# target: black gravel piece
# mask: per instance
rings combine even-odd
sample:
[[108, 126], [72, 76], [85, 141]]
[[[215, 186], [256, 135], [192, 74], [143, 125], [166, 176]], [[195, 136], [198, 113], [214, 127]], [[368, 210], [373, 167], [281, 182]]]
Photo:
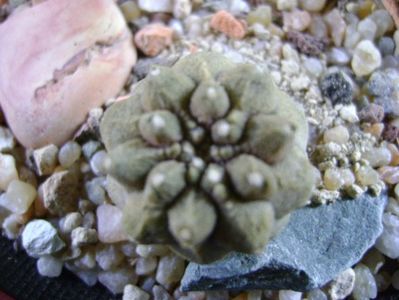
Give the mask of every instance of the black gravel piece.
[[320, 88], [323, 95], [324, 96], [330, 99], [333, 105], [340, 104], [348, 104], [352, 102], [353, 96], [353, 88], [352, 84], [347, 76], [343, 72], [339, 71], [338, 72], [330, 73], [323, 77], [320, 83]]

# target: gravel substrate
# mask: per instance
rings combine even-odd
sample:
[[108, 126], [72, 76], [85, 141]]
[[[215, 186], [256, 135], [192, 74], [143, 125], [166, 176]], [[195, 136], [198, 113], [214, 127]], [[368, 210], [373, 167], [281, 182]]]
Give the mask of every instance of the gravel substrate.
[[[149, 0], [117, 1], [132, 32], [139, 56], [126, 86], [116, 99], [111, 99], [103, 106], [91, 111], [88, 118], [72, 139], [60, 147], [48, 145], [35, 150], [26, 149], [17, 142], [1, 115], [0, 138], [0, 222], [3, 235], [24, 248], [29, 255], [37, 259], [37, 272], [44, 276], [59, 277], [63, 267], [74, 273], [90, 287], [100, 283], [114, 294], [123, 295], [123, 300], [146, 299], [215, 300], [257, 300], [264, 299], [295, 300], [343, 299], [349, 296], [356, 300], [382, 298], [383, 292], [399, 293], [399, 88], [399, 23], [394, 1], [261, 0], [257, 1]], [[177, 59], [198, 51], [210, 51], [222, 53], [237, 63], [248, 62], [271, 74], [276, 84], [303, 106], [311, 130], [308, 154], [317, 169], [317, 184], [309, 203], [327, 205], [342, 197], [356, 198], [366, 192], [377, 196], [386, 188], [390, 197], [383, 216], [384, 231], [360, 262], [345, 271], [324, 287], [305, 293], [286, 290], [277, 291], [209, 292], [180, 292], [179, 285], [188, 262], [172, 253], [167, 247], [159, 245], [139, 245], [129, 241], [121, 229], [121, 208], [124, 204], [124, 196], [119, 184], [106, 175], [104, 163], [107, 157], [98, 132], [98, 126], [104, 111], [116, 101], [123, 101], [130, 92], [134, 93], [135, 84], [149, 73], [153, 64], [172, 65]], [[28, 1], [0, 0], [0, 22], [25, 5], [33, 5]]]

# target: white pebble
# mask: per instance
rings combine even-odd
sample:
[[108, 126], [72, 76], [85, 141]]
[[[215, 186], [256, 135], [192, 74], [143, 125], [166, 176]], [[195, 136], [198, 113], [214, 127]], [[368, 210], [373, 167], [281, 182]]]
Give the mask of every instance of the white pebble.
[[279, 300], [301, 300], [302, 298], [302, 293], [300, 292], [289, 290], [280, 290], [278, 296], [279, 294]]
[[2, 225], [4, 233], [8, 239], [15, 239], [19, 236], [20, 230], [23, 224], [22, 220], [20, 215], [12, 214], [11, 214], [4, 219]]
[[65, 243], [59, 237], [56, 229], [47, 221], [38, 219], [29, 222], [25, 227], [22, 233], [22, 244], [25, 249], [29, 255], [33, 257], [37, 257], [45, 255], [52, 254], [60, 250], [65, 247]]
[[23, 182], [19, 180], [13, 180], [8, 186], [6, 193], [2, 194], [0, 197], [0, 205], [4, 207], [10, 211], [17, 214], [22, 214], [26, 212], [30, 207], [34, 201], [37, 195], [36, 189], [31, 185], [27, 183]]
[[327, 0], [299, 0], [299, 4], [301, 8], [311, 12], [317, 12], [321, 11], [324, 7], [326, 3]]
[[328, 190], [332, 190], [332, 191], [340, 189], [343, 185], [344, 184], [344, 180], [342, 176], [341, 177], [341, 173], [338, 169], [332, 168], [330, 168], [325, 171], [323, 181], [325, 186]]
[[137, 245], [136, 249], [136, 253], [140, 256], [142, 257], [161, 256], [167, 255], [169, 252], [169, 250], [167, 246], [155, 244], [153, 245]]
[[63, 265], [62, 261], [52, 256], [47, 255], [39, 258], [36, 265], [38, 271], [40, 275], [48, 277], [57, 277], [61, 275]]
[[138, 287], [134, 285], [129, 284], [124, 287], [123, 296], [122, 300], [148, 300], [150, 299], [150, 295], [146, 292]]
[[135, 284], [137, 280], [137, 275], [130, 269], [116, 269], [111, 271], [103, 271], [98, 274], [98, 280], [110, 291], [114, 294], [122, 293], [124, 288], [128, 284]]
[[377, 28], [376, 37], [380, 37], [384, 35], [386, 32], [391, 31], [394, 27], [395, 25], [388, 11], [384, 9], [378, 9], [373, 12], [370, 16], [370, 18], [374, 21], [377, 26]]
[[379, 251], [390, 258], [395, 259], [399, 257], [399, 217], [389, 213], [384, 213], [383, 218], [383, 232], [377, 240], [375, 246]]
[[349, 139], [349, 134], [348, 129], [344, 126], [340, 125], [335, 127], [334, 127], [325, 131], [323, 137], [324, 143], [326, 143], [333, 142], [337, 144], [342, 144], [340, 145], [347, 143]]
[[355, 105], [346, 105], [342, 107], [339, 112], [341, 118], [346, 121], [350, 123], [355, 123], [359, 121], [359, 118], [357, 114], [356, 107]]
[[169, 13], [173, 11], [173, 1], [169, 0], [155, 0], [157, 1], [151, 0], [138, 0], [138, 4], [140, 8], [141, 9], [151, 13], [158, 12], [164, 12]]
[[331, 298], [331, 300], [338, 300], [343, 299], [348, 296], [349, 296], [352, 291], [354, 287], [355, 281], [355, 273], [353, 269], [349, 268], [338, 275], [338, 277], [331, 282], [330, 286], [328, 291]]
[[68, 213], [65, 217], [60, 220], [60, 225], [59, 223], [60, 231], [63, 233], [71, 233], [73, 229], [74, 229], [82, 225], [83, 219], [82, 215], [80, 213], [76, 212], [71, 212], [73, 213]]
[[191, 1], [189, 0], [174, 0], [173, 11], [174, 18], [181, 19], [185, 18], [190, 15], [192, 8]]
[[367, 186], [375, 184], [377, 184], [379, 180], [379, 173], [369, 166], [361, 166], [356, 172], [356, 178], [358, 183], [363, 186]]
[[324, 70], [324, 68], [320, 60], [316, 58], [310, 57], [305, 57], [303, 61], [303, 65], [306, 70], [308, 73], [316, 78], [320, 77]]
[[113, 243], [127, 240], [127, 236], [123, 228], [122, 221], [122, 211], [118, 207], [111, 205], [107, 204], [103, 204], [97, 208], [96, 212], [97, 218], [97, 223], [98, 237], [101, 242], [106, 243]]
[[101, 178], [94, 178], [94, 179], [85, 183], [85, 189], [88, 197], [90, 201], [97, 205], [100, 205], [104, 203], [106, 199], [106, 194], [104, 189], [102, 186], [102, 184], [104, 180]]
[[277, 9], [280, 10], [291, 10], [297, 7], [298, 5], [298, 4], [297, 0], [277, 0]]
[[359, 263], [354, 269], [355, 273], [355, 281], [353, 290], [352, 295], [355, 300], [374, 299], [377, 295], [377, 287], [375, 279], [369, 268]]
[[118, 266], [119, 266], [122, 261], [123, 261], [124, 257], [123, 253], [120, 251], [116, 245], [104, 245], [97, 249], [96, 253], [96, 257], [95, 257], [98, 264], [103, 270], [109, 270]]
[[67, 168], [68, 168], [74, 164], [80, 157], [81, 153], [81, 149], [80, 145], [73, 141], [69, 141], [60, 148], [58, 155], [58, 159], [62, 167]]
[[17, 171], [14, 157], [10, 155], [0, 153], [0, 190], [1, 190], [5, 191], [7, 188], [10, 182], [18, 179], [18, 173]]
[[377, 31], [377, 26], [374, 21], [370, 18], [365, 18], [358, 23], [357, 28], [358, 31], [362, 37], [364, 39], [368, 40], [373, 41], [376, 35]]
[[184, 272], [185, 268], [185, 264], [183, 259], [178, 256], [174, 255], [168, 255], [161, 258], [159, 262], [156, 274], [156, 281], [165, 286], [175, 283], [179, 282]]
[[141, 257], [137, 259], [136, 264], [136, 274], [140, 275], [149, 275], [155, 271], [157, 267], [157, 260], [155, 257], [151, 257], [143, 258]]
[[385, 147], [375, 147], [363, 153], [362, 158], [367, 159], [371, 167], [379, 167], [383, 166], [388, 165], [391, 161], [392, 156], [390, 151]]
[[345, 65], [349, 63], [350, 61], [350, 56], [346, 49], [344, 48], [333, 47], [328, 53], [328, 61], [334, 64], [341, 65]]
[[108, 156], [106, 152], [107, 151], [102, 150], [95, 153], [90, 160], [90, 166], [92, 170], [95, 175], [100, 176], [106, 175], [106, 170], [104, 162], [105, 162]]
[[328, 13], [324, 16], [324, 20], [327, 24], [329, 29], [330, 35], [335, 46], [340, 47], [344, 38], [346, 30], [346, 23], [341, 14], [337, 8], [335, 8]]
[[363, 40], [355, 48], [353, 56], [351, 65], [354, 72], [357, 76], [365, 76], [370, 74], [376, 69], [381, 66], [382, 61], [380, 52], [372, 42], [368, 40]]

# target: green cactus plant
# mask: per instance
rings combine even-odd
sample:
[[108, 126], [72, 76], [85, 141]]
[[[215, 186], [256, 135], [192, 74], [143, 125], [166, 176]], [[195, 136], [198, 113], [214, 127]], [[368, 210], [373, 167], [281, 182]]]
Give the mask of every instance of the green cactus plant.
[[259, 71], [252, 65], [233, 63], [220, 54], [203, 52], [185, 57], [170, 68], [157, 66], [139, 84], [130, 99], [115, 104], [107, 110], [101, 124], [101, 135], [109, 155], [108, 173], [128, 188], [135, 192], [124, 208], [124, 222], [126, 231], [131, 238], [141, 243], [161, 243], [169, 245], [176, 252], [193, 261], [207, 263], [222, 257], [231, 251], [253, 253], [261, 250], [293, 210], [304, 205], [309, 198], [314, 182], [312, 167], [306, 155], [308, 129], [303, 111], [285, 94], [274, 85], [270, 76]]

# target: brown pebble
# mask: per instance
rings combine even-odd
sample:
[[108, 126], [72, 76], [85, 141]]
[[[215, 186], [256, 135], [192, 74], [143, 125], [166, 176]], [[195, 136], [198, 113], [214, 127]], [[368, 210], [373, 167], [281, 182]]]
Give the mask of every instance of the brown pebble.
[[399, 128], [393, 124], [386, 124], [385, 129], [383, 133], [383, 138], [388, 141], [391, 142], [395, 142], [399, 136]]
[[325, 49], [326, 45], [326, 42], [320, 39], [308, 34], [303, 33], [296, 31], [289, 31], [286, 36], [288, 41], [294, 44], [295, 46], [301, 53], [313, 56], [317, 56], [322, 53]]
[[382, 167], [377, 170], [380, 176], [380, 179], [389, 184], [395, 184], [399, 183], [399, 167], [385, 166]]
[[172, 45], [173, 41], [173, 29], [164, 25], [160, 24], [151, 24], [144, 27], [135, 34], [134, 40], [136, 45], [145, 55], [150, 56], [155, 56], [157, 55], [168, 46]]
[[375, 137], [378, 140], [381, 136], [383, 132], [385, 127], [383, 123], [379, 123], [371, 124], [371, 125], [367, 123], [368, 127], [367, 125], [364, 129], [363, 128], [364, 132], [369, 133]]
[[248, 298], [247, 293], [240, 293], [240, 294], [233, 298], [231, 299], [234, 300], [248, 300]]
[[384, 118], [384, 108], [380, 105], [376, 105], [378, 104], [371, 103], [371, 104], [365, 107], [359, 111], [358, 115], [361, 121], [371, 123], [377, 123], [381, 122]]
[[211, 19], [210, 24], [211, 28], [224, 34], [233, 39], [241, 39], [245, 36], [246, 32], [246, 27], [245, 22], [237, 19], [231, 14], [226, 11], [222, 10], [214, 14]]

